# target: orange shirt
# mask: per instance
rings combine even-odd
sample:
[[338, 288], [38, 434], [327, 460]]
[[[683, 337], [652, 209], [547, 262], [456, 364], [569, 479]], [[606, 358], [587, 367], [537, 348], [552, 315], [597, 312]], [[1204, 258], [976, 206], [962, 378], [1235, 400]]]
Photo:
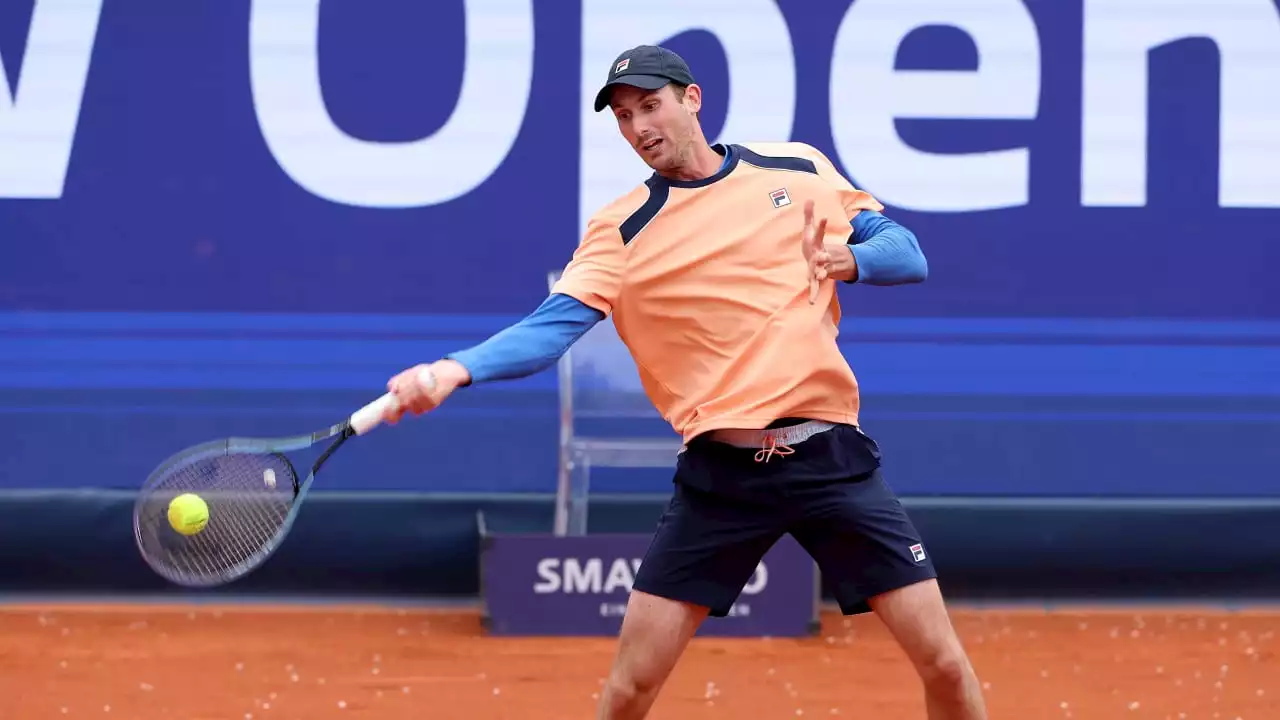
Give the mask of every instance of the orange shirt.
[[612, 317], [619, 334], [633, 356], [648, 398], [686, 442], [701, 433], [718, 428], [763, 428], [782, 416], [856, 424], [859, 407], [858, 383], [836, 343], [840, 310], [834, 280], [822, 283], [817, 303], [808, 304], [808, 268], [801, 249], [804, 202], [813, 199], [816, 219], [828, 218], [826, 242], [846, 243], [852, 232], [851, 220], [859, 211], [884, 209], [870, 194], [855, 189], [817, 149], [799, 142], [734, 144], [730, 163], [709, 179], [689, 182], [671, 181], [656, 175], [599, 211], [589, 222], [585, 236], [551, 292], [566, 294]]

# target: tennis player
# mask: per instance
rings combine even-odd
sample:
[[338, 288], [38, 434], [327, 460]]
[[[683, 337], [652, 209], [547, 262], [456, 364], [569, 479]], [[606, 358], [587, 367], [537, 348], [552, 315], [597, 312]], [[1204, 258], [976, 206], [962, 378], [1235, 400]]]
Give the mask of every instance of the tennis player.
[[528, 317], [480, 344], [427, 365], [437, 378], [433, 388], [420, 383], [417, 365], [389, 380], [388, 388], [401, 402], [385, 420], [432, 410], [459, 387], [525, 376], [549, 367], [592, 326], [612, 313], [619, 334], [635, 359], [647, 396], [685, 441], [676, 463], [673, 495], [635, 578], [614, 663], [600, 702], [599, 718], [644, 718], [695, 631], [707, 616], [725, 616], [766, 551], [788, 532], [813, 556], [845, 615], [873, 611], [883, 620], [922, 679], [929, 718], [974, 720], [987, 717], [976, 675], [950, 622], [931, 560], [904, 509], [879, 473], [880, 449], [858, 425], [859, 386], [835, 339], [841, 312], [834, 281], [880, 286], [922, 282], [928, 271], [914, 234], [882, 215], [883, 205], [842, 177], [823, 154], [802, 142], [709, 145], [698, 120], [703, 93], [680, 56], [664, 48], [641, 45], [618, 56], [595, 100], [595, 111], [611, 108], [622, 136], [654, 171], [646, 181], [597, 212], [550, 296]]

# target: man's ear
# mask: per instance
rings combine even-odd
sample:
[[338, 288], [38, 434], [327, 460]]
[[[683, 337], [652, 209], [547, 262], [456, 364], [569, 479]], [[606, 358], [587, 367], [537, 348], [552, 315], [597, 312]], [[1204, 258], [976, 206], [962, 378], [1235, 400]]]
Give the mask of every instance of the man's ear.
[[701, 88], [696, 84], [691, 84], [685, 88], [684, 104], [692, 114], [696, 114], [701, 110]]

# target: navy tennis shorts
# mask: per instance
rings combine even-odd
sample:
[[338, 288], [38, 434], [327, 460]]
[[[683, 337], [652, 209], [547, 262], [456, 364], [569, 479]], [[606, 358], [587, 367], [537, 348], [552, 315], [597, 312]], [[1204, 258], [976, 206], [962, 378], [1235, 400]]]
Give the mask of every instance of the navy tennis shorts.
[[694, 439], [679, 456], [672, 495], [632, 587], [649, 594], [709, 607], [711, 616], [725, 617], [765, 553], [785, 534], [790, 533], [815, 560], [823, 578], [846, 616], [870, 611], [867, 600], [879, 594], [937, 577], [920, 537], [901, 504], [879, 473], [880, 453], [874, 441], [855, 426], [840, 425], [791, 446], [794, 452], [757, 461], [758, 448], [742, 448], [702, 437]]

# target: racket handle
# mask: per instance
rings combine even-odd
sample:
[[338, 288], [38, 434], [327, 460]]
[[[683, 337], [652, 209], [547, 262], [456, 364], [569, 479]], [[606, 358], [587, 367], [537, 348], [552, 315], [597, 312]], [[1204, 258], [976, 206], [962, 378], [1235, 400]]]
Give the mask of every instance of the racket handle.
[[392, 393], [387, 393], [358, 410], [350, 418], [349, 423], [357, 435], [362, 435], [371, 430], [383, 422], [385, 412], [398, 401]]
[[[397, 398], [391, 393], [387, 393], [356, 411], [349, 420], [350, 425], [357, 435], [362, 435], [373, 429], [383, 422], [385, 413], [397, 404]], [[436, 385], [435, 375], [428, 369], [423, 367], [418, 376], [419, 382], [426, 386], [428, 392], [434, 392]]]

